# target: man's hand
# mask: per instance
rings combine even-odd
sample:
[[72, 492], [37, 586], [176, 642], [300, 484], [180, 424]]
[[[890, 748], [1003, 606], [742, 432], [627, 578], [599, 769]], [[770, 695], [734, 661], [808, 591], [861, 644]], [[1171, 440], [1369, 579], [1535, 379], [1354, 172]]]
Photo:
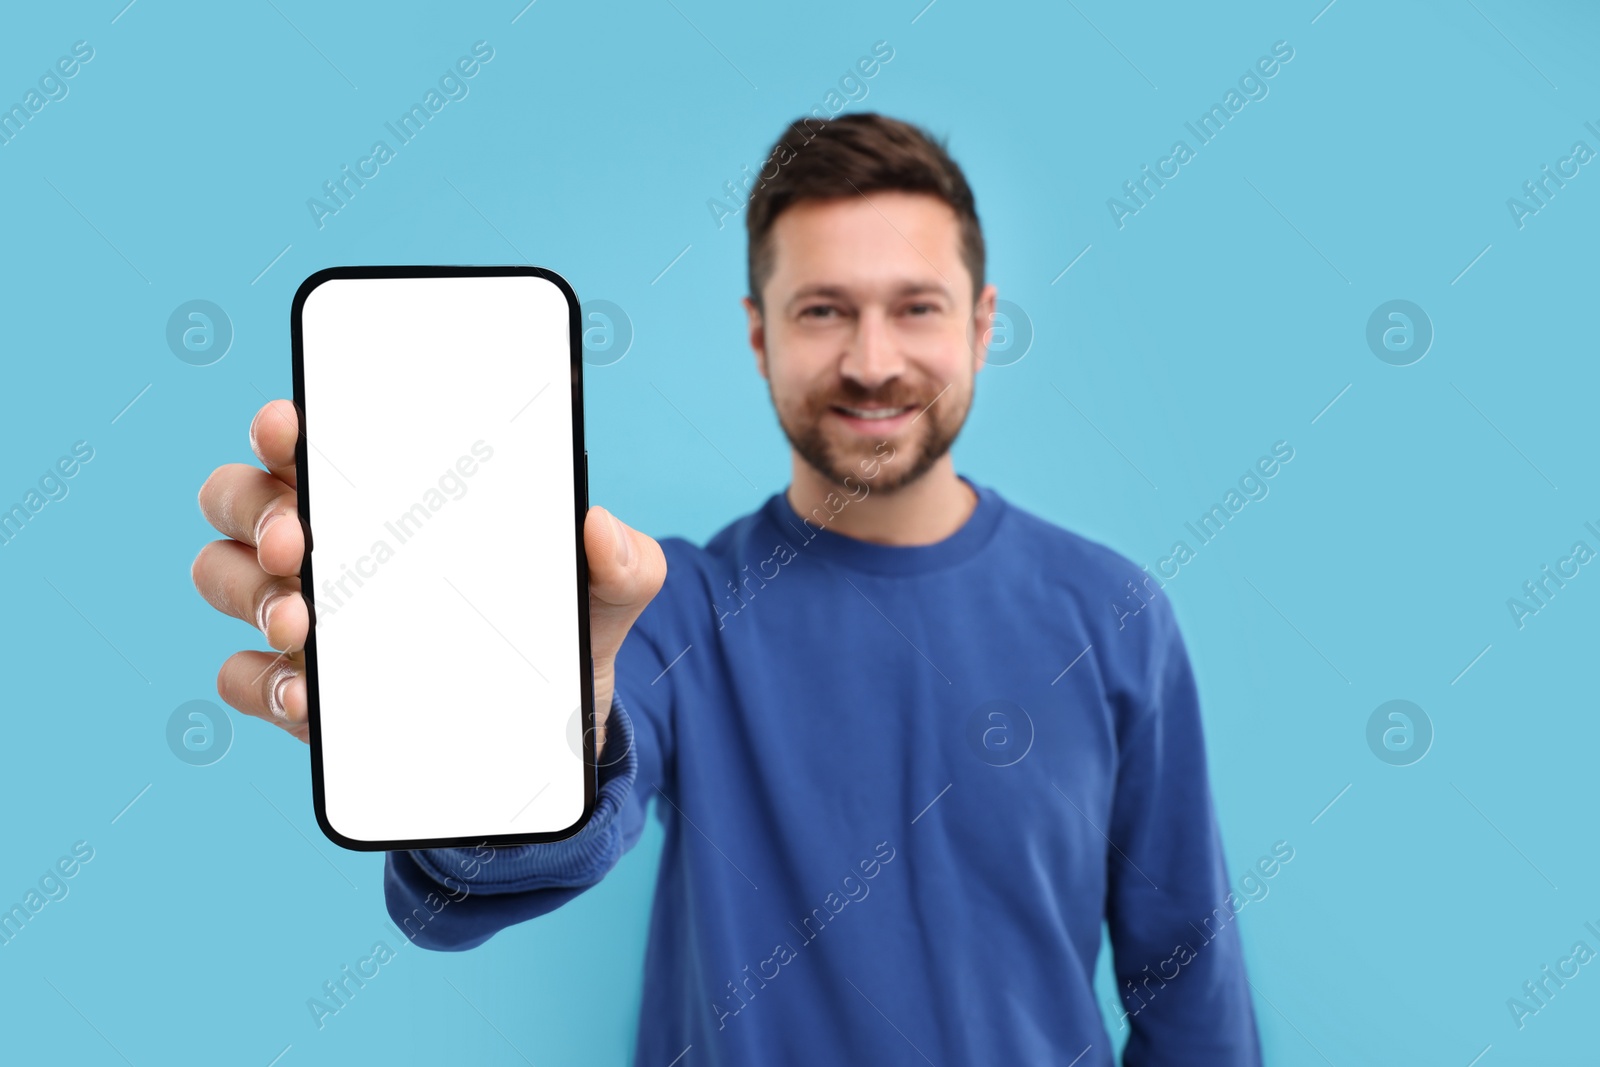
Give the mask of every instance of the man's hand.
[[[218, 695], [236, 710], [275, 723], [305, 743], [309, 741], [304, 651], [310, 620], [299, 576], [306, 546], [297, 514], [295, 450], [299, 422], [292, 402], [277, 399], [263, 406], [252, 421], [249, 441], [265, 469], [243, 464], [226, 464], [213, 471], [199, 491], [199, 505], [207, 520], [227, 538], [204, 545], [190, 569], [196, 589], [215, 609], [253, 624], [276, 652], [240, 650], [223, 663], [217, 678]], [[665, 557], [657, 541], [623, 524], [603, 508], [591, 507], [584, 521], [584, 539], [589, 571], [589, 595], [598, 753], [603, 746], [614, 685], [614, 658], [634, 621], [662, 587], [666, 573]]]

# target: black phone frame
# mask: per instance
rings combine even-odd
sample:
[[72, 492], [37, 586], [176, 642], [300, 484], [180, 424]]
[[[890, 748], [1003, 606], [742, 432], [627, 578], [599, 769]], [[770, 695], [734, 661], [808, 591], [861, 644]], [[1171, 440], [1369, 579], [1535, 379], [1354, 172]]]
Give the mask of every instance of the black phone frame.
[[[559, 841], [577, 834], [593, 816], [597, 800], [597, 767], [593, 671], [588, 593], [588, 572], [583, 533], [588, 506], [587, 462], [583, 414], [582, 316], [580, 303], [571, 285], [555, 271], [532, 265], [375, 265], [327, 267], [308, 276], [295, 291], [290, 314], [294, 405], [299, 419], [296, 443], [297, 503], [305, 546], [300, 575], [310, 620], [305, 650], [307, 702], [312, 772], [313, 811], [320, 828], [329, 839], [346, 850], [367, 852], [478, 846], [504, 846]], [[582, 757], [585, 765], [583, 810], [577, 822], [561, 830], [518, 832], [480, 836], [380, 841], [353, 839], [336, 830], [327, 816], [318, 678], [311, 489], [307, 463], [308, 437], [302, 315], [306, 300], [317, 287], [332, 280], [504, 276], [536, 277], [554, 283], [568, 304], [574, 501], [575, 577], [576, 606], [579, 623], [579, 663], [582, 715]]]

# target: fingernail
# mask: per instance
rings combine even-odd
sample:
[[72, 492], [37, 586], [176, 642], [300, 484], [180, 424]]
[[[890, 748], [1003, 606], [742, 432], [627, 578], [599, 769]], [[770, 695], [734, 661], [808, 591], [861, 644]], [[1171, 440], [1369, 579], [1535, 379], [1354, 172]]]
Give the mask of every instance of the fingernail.
[[287, 591], [280, 590], [266, 597], [260, 606], [257, 624], [262, 633], [270, 639], [269, 629], [271, 614], [275, 607], [289, 595]]
[[259, 548], [265, 535], [272, 526], [286, 514], [280, 510], [270, 510], [263, 513], [258, 522], [253, 535], [255, 545]]
[[289, 717], [286, 708], [286, 693], [288, 684], [292, 681], [295, 675], [293, 668], [287, 668], [279, 667], [279, 675], [270, 688], [269, 709], [274, 716], [280, 720], [287, 721]]
[[618, 519], [608, 511], [607, 513], [611, 520], [618, 545], [619, 560], [625, 566], [631, 562], [632, 557], [631, 540]]

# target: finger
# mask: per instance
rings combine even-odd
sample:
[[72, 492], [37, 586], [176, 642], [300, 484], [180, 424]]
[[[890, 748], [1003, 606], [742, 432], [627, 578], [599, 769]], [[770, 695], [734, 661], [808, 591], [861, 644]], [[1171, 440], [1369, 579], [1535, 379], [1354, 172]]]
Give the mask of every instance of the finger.
[[584, 532], [589, 584], [592, 652], [597, 664], [614, 655], [637, 617], [661, 589], [667, 569], [664, 553], [654, 539], [623, 524], [602, 507], [593, 506], [586, 515]]
[[603, 507], [592, 505], [586, 516], [584, 529], [585, 551], [589, 573], [589, 589], [591, 596], [604, 604], [622, 608], [636, 607], [641, 609], [658, 589], [651, 588], [655, 559], [661, 552], [653, 539], [627, 526]]
[[250, 425], [250, 443], [257, 457], [270, 472], [291, 487], [297, 486], [296, 445], [299, 433], [298, 413], [291, 401], [282, 398], [270, 401], [259, 410]]
[[309, 742], [309, 727], [307, 721], [307, 704], [302, 653], [288, 655], [249, 650], [235, 653], [222, 665], [217, 678], [217, 693], [227, 704], [241, 712], [277, 725], [304, 742]]
[[254, 551], [234, 540], [213, 541], [202, 548], [190, 571], [196, 588], [205, 600], [218, 610], [249, 623], [261, 631], [271, 648], [287, 651], [302, 649], [309, 629], [309, 613], [302, 595], [300, 578], [269, 575], [259, 567]]
[[247, 464], [226, 464], [215, 469], [199, 490], [199, 503], [203, 514], [219, 532], [256, 549], [261, 568], [269, 574], [299, 575], [304, 554], [304, 533], [298, 521], [284, 522], [284, 518], [297, 519], [298, 511], [295, 491], [277, 476]]

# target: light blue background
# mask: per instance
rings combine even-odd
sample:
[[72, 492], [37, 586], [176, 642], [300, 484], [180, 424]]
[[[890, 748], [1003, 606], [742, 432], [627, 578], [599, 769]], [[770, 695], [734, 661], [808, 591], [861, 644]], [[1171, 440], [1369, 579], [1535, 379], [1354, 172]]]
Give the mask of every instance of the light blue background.
[[[0, 555], [6, 658], [1, 903], [10, 904], [79, 839], [96, 855], [0, 955], [5, 1056], [87, 1064], [441, 1062], [620, 1063], [631, 1051], [658, 837], [655, 828], [602, 884], [563, 909], [459, 956], [409, 946], [383, 912], [380, 855], [342, 852], [319, 834], [311, 813], [308, 751], [266, 724], [240, 718], [227, 757], [203, 769], [176, 760], [163, 735], [174, 707], [214, 695], [216, 667], [259, 636], [210, 610], [191, 587], [188, 566], [212, 533], [194, 497], [216, 464], [252, 460], [245, 429], [264, 399], [290, 394], [288, 307], [299, 280], [329, 264], [536, 262], [626, 309], [637, 335], [626, 358], [587, 374], [593, 497], [648, 533], [704, 539], [787, 483], [789, 455], [744, 340], [742, 220], [718, 231], [706, 202], [761, 158], [785, 122], [813, 107], [878, 39], [895, 49], [860, 103], [945, 133], [975, 188], [1000, 294], [1025, 309], [1037, 336], [1025, 359], [983, 371], [957, 468], [1037, 513], [1151, 564], [1277, 440], [1293, 444], [1295, 459], [1170, 585], [1201, 681], [1217, 807], [1235, 878], [1280, 839], [1296, 854], [1240, 916], [1268, 1061], [1281, 1065], [1594, 1063], [1600, 966], [1587, 967], [1519, 1032], [1505, 1002], [1600, 923], [1600, 866], [1594, 842], [1595, 626], [1600, 580], [1588, 567], [1519, 631], [1505, 602], [1600, 520], [1592, 431], [1599, 166], [1588, 166], [1520, 230], [1505, 203], [1600, 121], [1594, 8], [1575, 1], [1190, 5], [834, 3], [762, 8], [702, 0], [356, 7], [283, 0], [217, 5], [112, 0], [8, 10], [0, 40], [0, 102], [12, 102], [79, 39], [96, 55], [0, 154], [6, 415], [0, 427], [0, 503], [9, 505], [80, 438], [96, 456]], [[1254, 101], [1120, 231], [1105, 204], [1280, 39], [1296, 53]], [[496, 57], [320, 231], [304, 204], [480, 39]], [[1363, 340], [1369, 313], [1394, 297], [1420, 303], [1437, 330], [1428, 356], [1408, 368], [1381, 363]], [[1434, 722], [1432, 751], [1408, 768], [1380, 763], [1364, 740], [1368, 714], [1393, 697], [1416, 701]], [[237, 337], [214, 366], [180, 363], [163, 340], [168, 314], [197, 297], [225, 307]], [[320, 1031], [305, 1002], [382, 938], [398, 956]]]

